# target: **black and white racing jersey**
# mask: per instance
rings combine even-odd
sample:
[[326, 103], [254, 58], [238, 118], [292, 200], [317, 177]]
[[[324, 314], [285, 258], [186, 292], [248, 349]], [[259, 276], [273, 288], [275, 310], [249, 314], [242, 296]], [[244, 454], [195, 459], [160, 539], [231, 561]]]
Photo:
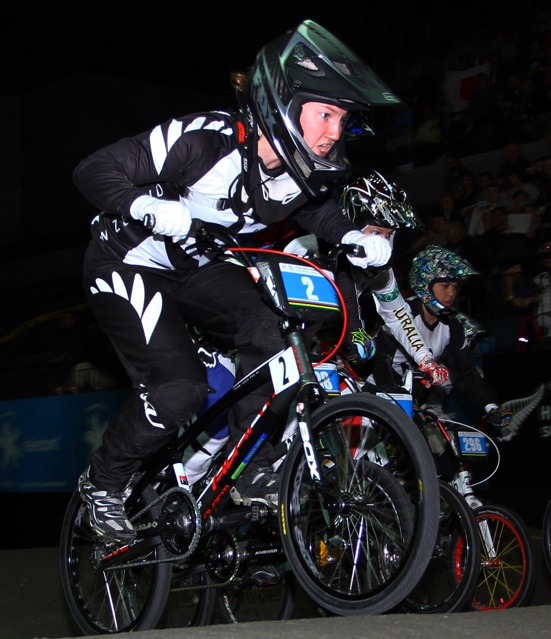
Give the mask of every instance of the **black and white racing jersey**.
[[191, 216], [232, 228], [238, 233], [253, 233], [292, 216], [303, 228], [332, 243], [338, 243], [347, 232], [356, 228], [342, 214], [335, 200], [328, 197], [310, 203], [296, 183], [283, 169], [268, 172], [255, 155], [249, 169], [248, 189], [243, 181], [243, 156], [244, 126], [238, 117], [227, 112], [213, 111], [188, 115], [172, 119], [136, 136], [125, 138], [99, 150], [80, 162], [73, 174], [74, 183], [86, 199], [102, 211], [92, 221], [92, 236], [99, 246], [110, 256], [133, 265], [173, 270], [197, 267], [202, 263], [185, 252], [191, 240], [175, 243], [170, 238], [154, 234], [130, 216], [130, 207], [136, 198], [145, 194], [158, 198], [172, 200], [183, 199], [191, 211]]

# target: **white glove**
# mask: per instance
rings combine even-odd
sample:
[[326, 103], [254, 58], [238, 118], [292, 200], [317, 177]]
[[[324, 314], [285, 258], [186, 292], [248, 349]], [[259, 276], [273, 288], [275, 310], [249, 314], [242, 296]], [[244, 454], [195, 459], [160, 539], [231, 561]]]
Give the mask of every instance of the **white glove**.
[[144, 195], [137, 198], [132, 204], [130, 208], [130, 213], [133, 218], [139, 220], [144, 220], [145, 216], [150, 216], [154, 224], [152, 229], [153, 233], [172, 237], [174, 242], [184, 239], [188, 235], [191, 224], [191, 216], [188, 206], [182, 201], [174, 201], [162, 200], [152, 197]]
[[366, 268], [370, 266], [375, 266], [377, 267], [386, 265], [389, 261], [391, 256], [392, 250], [390, 243], [388, 240], [379, 235], [366, 235], [359, 231], [354, 230], [346, 233], [342, 239], [341, 243], [346, 244], [354, 244], [362, 246], [367, 256], [364, 258], [347, 255], [350, 262], [355, 266], [362, 268]]

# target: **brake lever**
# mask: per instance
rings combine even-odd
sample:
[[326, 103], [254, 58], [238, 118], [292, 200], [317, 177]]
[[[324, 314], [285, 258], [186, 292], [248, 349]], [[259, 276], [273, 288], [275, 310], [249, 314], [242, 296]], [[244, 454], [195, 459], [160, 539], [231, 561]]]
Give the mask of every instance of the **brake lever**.
[[[363, 246], [355, 244], [343, 244], [339, 246], [339, 250], [348, 256], [360, 258], [365, 258], [366, 256], [365, 248]], [[362, 270], [370, 279], [375, 277], [388, 268], [388, 264], [381, 266], [369, 266]]]

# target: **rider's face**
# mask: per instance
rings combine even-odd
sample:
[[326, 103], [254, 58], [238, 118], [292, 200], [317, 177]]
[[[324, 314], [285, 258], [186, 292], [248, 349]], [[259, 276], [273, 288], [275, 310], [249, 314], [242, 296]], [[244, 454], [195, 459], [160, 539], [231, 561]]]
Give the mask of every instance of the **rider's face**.
[[395, 233], [394, 229], [385, 228], [372, 225], [367, 225], [362, 229], [362, 233], [366, 235], [378, 235], [389, 241]]
[[323, 157], [327, 155], [331, 149], [334, 143], [338, 141], [342, 133], [344, 122], [348, 114], [345, 110], [333, 105], [326, 104], [319, 102], [307, 102], [302, 105], [302, 111], [300, 117], [300, 125], [302, 129], [305, 142], [315, 154]]
[[458, 282], [435, 282], [432, 287], [432, 292], [435, 298], [442, 304], [447, 307], [453, 306], [461, 286]]

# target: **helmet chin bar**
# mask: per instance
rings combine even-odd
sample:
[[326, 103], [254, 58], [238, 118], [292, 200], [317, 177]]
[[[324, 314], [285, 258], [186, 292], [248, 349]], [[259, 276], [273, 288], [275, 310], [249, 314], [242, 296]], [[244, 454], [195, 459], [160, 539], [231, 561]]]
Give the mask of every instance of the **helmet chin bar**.
[[431, 294], [432, 300], [427, 300], [424, 304], [429, 312], [436, 318], [444, 323], [450, 321], [456, 317], [458, 310], [453, 306], [447, 307], [443, 305], [439, 302]]

